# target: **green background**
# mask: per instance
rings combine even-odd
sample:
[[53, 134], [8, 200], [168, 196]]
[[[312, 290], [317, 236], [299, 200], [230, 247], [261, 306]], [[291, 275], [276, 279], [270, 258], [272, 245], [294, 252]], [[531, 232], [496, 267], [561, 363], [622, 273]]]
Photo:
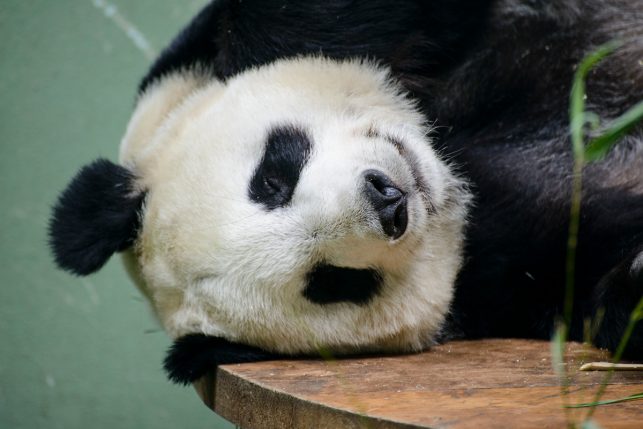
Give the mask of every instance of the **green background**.
[[[47, 247], [46, 229], [51, 206], [78, 168], [100, 156], [116, 160], [118, 145], [133, 107], [136, 85], [150, 64], [153, 51], [160, 51], [206, 0], [0, 0], [0, 280], [0, 428], [228, 428], [233, 427], [204, 407], [193, 389], [170, 385], [161, 369], [161, 361], [170, 341], [155, 322], [145, 302], [127, 278], [117, 257], [97, 274], [81, 279], [55, 269]], [[137, 47], [127, 29], [136, 28], [152, 48]]]

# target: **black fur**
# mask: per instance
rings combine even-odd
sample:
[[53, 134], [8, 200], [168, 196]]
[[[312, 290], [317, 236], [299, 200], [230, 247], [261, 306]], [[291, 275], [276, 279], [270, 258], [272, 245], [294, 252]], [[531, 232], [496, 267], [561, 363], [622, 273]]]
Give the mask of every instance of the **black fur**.
[[[599, 281], [598, 285], [590, 301], [592, 306], [588, 309], [590, 313], [600, 308], [604, 309], [604, 314], [596, 336], [595, 342], [610, 349], [616, 349], [632, 312], [643, 292], [643, 245], [634, 252]], [[634, 331], [626, 346], [625, 355], [638, 357], [643, 356], [643, 330], [639, 329]]]
[[139, 212], [144, 197], [143, 193], [134, 191], [133, 186], [134, 176], [129, 170], [104, 159], [98, 159], [80, 171], [61, 195], [53, 210], [53, 214], [49, 226], [49, 237], [56, 263], [62, 268], [78, 275], [87, 275], [101, 268], [113, 253], [125, 249], [131, 245], [136, 237], [139, 225]]
[[[568, 100], [574, 69], [583, 57], [604, 42], [618, 37], [625, 45], [590, 74], [587, 87], [589, 108], [608, 121], [643, 98], [643, 72], [636, 62], [643, 52], [639, 39], [643, 34], [643, 11], [636, 0], [618, 0], [607, 6], [596, 0], [535, 1], [525, 0], [467, 1], [388, 0], [309, 2], [233, 0], [211, 2], [159, 58], [141, 84], [142, 89], [160, 75], [199, 63], [208, 67], [216, 77], [224, 79], [250, 67], [299, 54], [320, 53], [333, 58], [365, 56], [384, 62], [419, 101], [428, 119], [437, 123], [436, 145], [471, 182], [475, 200], [468, 229], [465, 266], [459, 276], [451, 314], [444, 328], [445, 338], [504, 336], [549, 338], [555, 317], [562, 311], [572, 161], [568, 130]], [[641, 295], [641, 289], [624, 287], [625, 275], [616, 275], [643, 243], [643, 135], [640, 126], [613, 149], [605, 161], [586, 167], [578, 258], [572, 339], [582, 339], [582, 318], [593, 316], [598, 305], [608, 306], [605, 324], [597, 339], [598, 345], [613, 348], [627, 320], [627, 313]], [[640, 342], [642, 328], [638, 326], [634, 340]], [[642, 358], [640, 348], [632, 347], [632, 354]]]
[[[420, 97], [429, 116], [452, 128], [443, 128], [437, 144], [453, 158], [473, 184], [476, 200], [472, 208], [467, 235], [466, 262], [459, 276], [450, 321], [446, 328], [451, 337], [478, 338], [488, 336], [550, 338], [555, 318], [562, 313], [565, 284], [565, 261], [571, 194], [572, 155], [568, 131], [569, 94], [576, 64], [599, 44], [618, 37], [625, 45], [588, 76], [588, 108], [609, 121], [643, 98], [643, 71], [630, 57], [642, 55], [643, 47], [639, 42], [643, 32], [643, 11], [632, 1], [615, 2], [609, 9], [595, 1], [557, 2], [558, 13], [549, 13], [547, 5], [524, 2], [523, 9], [498, 12], [499, 17], [490, 22], [480, 45], [474, 49], [470, 59], [439, 85], [428, 81]], [[630, 288], [624, 296], [623, 277], [607, 276], [616, 267], [626, 263], [643, 242], [643, 129], [638, 127], [612, 150], [606, 159], [584, 169], [584, 197], [582, 201], [571, 339], [583, 339], [583, 318], [593, 318], [598, 305], [609, 307], [596, 345], [613, 349], [634, 306], [643, 291]], [[620, 298], [595, 302], [597, 288], [612, 290]], [[639, 348], [631, 347], [629, 357], [643, 358]], [[640, 341], [643, 325], [639, 323], [633, 342]]]
[[164, 363], [164, 368], [170, 380], [176, 383], [186, 385], [197, 380], [218, 365], [278, 359], [278, 355], [266, 352], [258, 348], [231, 342], [223, 338], [210, 336], [202, 334], [190, 334], [177, 339], [168, 351]]
[[382, 280], [381, 276], [376, 270], [370, 269], [357, 269], [342, 267], [338, 267], [324, 264], [316, 267], [308, 274], [308, 283], [306, 287], [303, 291], [303, 295], [312, 302], [319, 304], [326, 304], [344, 302], [348, 302], [360, 305], [366, 304], [379, 292]]
[[250, 182], [249, 195], [251, 200], [263, 205], [269, 210], [287, 205], [291, 199], [303, 168], [308, 159], [311, 149], [311, 142], [304, 131], [293, 127], [279, 127], [272, 131], [268, 138], [264, 154]]
[[225, 79], [251, 67], [270, 63], [276, 59], [309, 54], [322, 54], [330, 58], [369, 57], [380, 59], [391, 65], [397, 73], [412, 73], [419, 65], [424, 75], [438, 75], [463, 59], [481, 32], [491, 0], [435, 0], [431, 1], [363, 0], [324, 0], [308, 1], [276, 0], [215, 0], [205, 7], [163, 52], [142, 81], [139, 89], [142, 91], [160, 76], [199, 64], [208, 68], [217, 78]]

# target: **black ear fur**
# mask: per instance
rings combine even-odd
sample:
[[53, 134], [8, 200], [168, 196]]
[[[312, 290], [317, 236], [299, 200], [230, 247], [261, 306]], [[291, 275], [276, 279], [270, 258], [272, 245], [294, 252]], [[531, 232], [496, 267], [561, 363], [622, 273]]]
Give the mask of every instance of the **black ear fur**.
[[203, 334], [189, 334], [176, 340], [167, 353], [164, 363], [164, 368], [170, 380], [178, 384], [186, 385], [197, 380], [218, 365], [236, 363], [243, 363], [277, 359], [278, 355], [266, 352], [258, 348], [228, 341], [224, 338], [210, 336]]
[[78, 275], [87, 275], [101, 268], [113, 253], [123, 250], [130, 246], [136, 238], [140, 222], [139, 215], [145, 193], [134, 191], [133, 186], [135, 177], [129, 170], [104, 159], [99, 159], [81, 169], [61, 195], [53, 209], [53, 213], [49, 225], [49, 242], [57, 264], [62, 268]]

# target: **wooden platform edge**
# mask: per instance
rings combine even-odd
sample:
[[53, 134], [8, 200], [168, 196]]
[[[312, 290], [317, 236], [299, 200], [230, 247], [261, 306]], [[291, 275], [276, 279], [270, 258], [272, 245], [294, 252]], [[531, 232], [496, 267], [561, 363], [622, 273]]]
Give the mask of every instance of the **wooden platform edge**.
[[[407, 355], [351, 357], [328, 361], [316, 359], [289, 359], [223, 366], [210, 373], [194, 385], [205, 405], [243, 429], [298, 428], [441, 428], [476, 429], [480, 427], [532, 428], [565, 426], [565, 421], [560, 381], [553, 370], [548, 342], [534, 340], [490, 339], [474, 341], [451, 342], [421, 353]], [[577, 343], [569, 343], [566, 349], [566, 363], [575, 369], [568, 404], [588, 402], [605, 375], [595, 371], [577, 371], [583, 363], [608, 359], [607, 351], [589, 348]], [[643, 404], [631, 402], [599, 407], [595, 416], [600, 424], [609, 423], [606, 428], [635, 429], [643, 419]], [[640, 392], [643, 387], [643, 373], [624, 371], [615, 373], [608, 385], [604, 399], [613, 399]], [[575, 421], [587, 410], [571, 410]]]
[[[211, 372], [199, 381], [196, 390], [205, 405], [221, 416], [244, 429], [321, 428], [336, 429], [341, 428], [354, 429], [426, 429], [426, 427], [407, 423], [382, 419], [332, 407], [317, 402], [294, 397], [266, 386], [256, 390], [257, 384], [237, 377], [224, 368], [217, 368], [215, 372]], [[266, 408], [263, 404], [271, 404], [271, 408]], [[238, 407], [232, 408], [233, 403]], [[214, 398], [220, 398], [217, 402]]]

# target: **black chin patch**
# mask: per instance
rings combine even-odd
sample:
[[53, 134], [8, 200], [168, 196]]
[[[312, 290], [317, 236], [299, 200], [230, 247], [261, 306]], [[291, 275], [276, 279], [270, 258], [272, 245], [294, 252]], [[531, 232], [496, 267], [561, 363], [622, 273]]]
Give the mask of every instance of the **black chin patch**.
[[316, 266], [308, 275], [308, 283], [306, 287], [303, 291], [303, 295], [309, 300], [314, 303], [323, 304], [346, 302], [357, 304], [367, 304], [379, 291], [381, 287], [382, 279], [381, 275], [374, 269], [358, 269], [334, 266], [324, 264]]
[[164, 368], [169, 379], [178, 384], [186, 385], [197, 380], [219, 365], [227, 364], [252, 362], [277, 359], [278, 355], [266, 352], [258, 348], [238, 343], [234, 343], [220, 337], [215, 337], [202, 334], [189, 334], [176, 340], [167, 353], [164, 363]]

